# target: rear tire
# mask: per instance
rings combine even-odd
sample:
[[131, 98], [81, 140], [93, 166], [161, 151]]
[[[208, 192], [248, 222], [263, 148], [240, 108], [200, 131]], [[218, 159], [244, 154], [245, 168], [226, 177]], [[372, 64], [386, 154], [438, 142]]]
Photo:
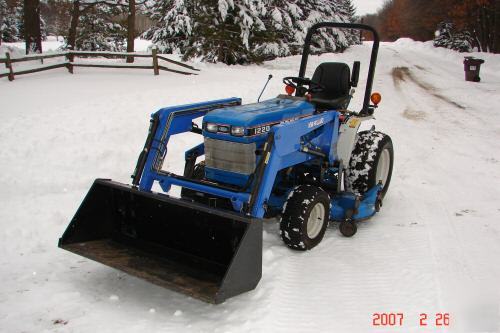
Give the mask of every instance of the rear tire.
[[381, 193], [382, 199], [385, 195], [389, 186], [393, 169], [394, 157], [393, 145], [390, 137], [383, 133], [375, 131], [363, 131], [358, 133], [358, 138], [352, 153], [349, 167], [346, 171], [345, 185], [347, 190], [356, 194], [362, 195], [379, 183], [381, 180], [383, 185]]
[[303, 251], [312, 249], [320, 243], [324, 235], [328, 225], [330, 210], [330, 200], [329, 196], [325, 191], [318, 187], [310, 185], [300, 185], [293, 190], [289, 196], [286, 202], [280, 224], [280, 228], [281, 238], [287, 246], [295, 250]]

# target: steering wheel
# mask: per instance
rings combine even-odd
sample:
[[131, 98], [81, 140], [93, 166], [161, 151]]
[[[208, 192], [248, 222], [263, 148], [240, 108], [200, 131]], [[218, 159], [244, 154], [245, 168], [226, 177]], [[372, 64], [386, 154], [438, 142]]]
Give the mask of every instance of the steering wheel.
[[287, 85], [291, 86], [296, 89], [300, 86], [306, 85], [309, 87], [306, 92], [310, 92], [314, 93], [319, 92], [325, 90], [325, 86], [319, 83], [315, 82], [308, 78], [296, 77], [287, 77], [283, 78], [283, 83]]

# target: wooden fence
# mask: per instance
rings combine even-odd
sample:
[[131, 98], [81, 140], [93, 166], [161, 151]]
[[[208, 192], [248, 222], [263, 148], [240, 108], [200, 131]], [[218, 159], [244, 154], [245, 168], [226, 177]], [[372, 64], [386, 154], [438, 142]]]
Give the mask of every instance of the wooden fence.
[[[8, 77], [9, 81], [13, 81], [15, 76], [39, 72], [59, 68], [66, 67], [71, 74], [73, 74], [73, 67], [80, 67], [107, 68], [146, 69], [153, 70], [154, 75], [159, 75], [160, 70], [186, 75], [197, 75], [194, 73], [170, 68], [159, 63], [160, 60], [194, 71], [200, 71], [192, 66], [168, 58], [158, 54], [156, 49], [152, 49], [151, 54], [143, 53], [129, 53], [107, 52], [83, 51], [71, 51], [49, 54], [41, 54], [12, 58], [8, 52], [5, 54], [5, 58], [0, 58], [0, 64], [4, 63], [8, 71], [5, 73], [0, 73], [0, 77]], [[111, 64], [107, 63], [97, 63], [75, 62], [74, 59], [78, 57], [94, 57], [117, 58], [125, 58], [129, 57], [138, 58], [152, 58], [152, 65], [123, 63], [124, 64], [115, 63]], [[13, 64], [22, 62], [40, 60], [42, 65], [28, 69], [14, 70]], [[66, 61], [58, 63], [43, 65], [43, 61], [48, 58], [65, 57]]]

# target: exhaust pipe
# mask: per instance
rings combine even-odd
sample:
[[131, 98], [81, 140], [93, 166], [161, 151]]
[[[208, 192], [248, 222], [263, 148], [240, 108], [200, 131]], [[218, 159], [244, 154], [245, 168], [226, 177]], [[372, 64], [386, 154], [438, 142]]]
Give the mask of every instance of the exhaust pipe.
[[156, 284], [188, 295], [207, 302], [218, 304], [232, 297], [255, 288], [261, 278], [262, 270], [262, 220], [236, 213], [208, 207], [204, 205], [174, 198], [167, 195], [141, 191], [134, 187], [109, 180], [96, 179], [77, 212], [59, 241], [59, 247]]

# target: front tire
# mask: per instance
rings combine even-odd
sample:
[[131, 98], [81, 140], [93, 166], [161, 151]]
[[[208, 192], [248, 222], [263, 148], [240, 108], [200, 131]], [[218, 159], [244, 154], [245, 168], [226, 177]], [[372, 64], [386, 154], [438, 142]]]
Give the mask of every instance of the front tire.
[[347, 191], [362, 195], [375, 186], [381, 181], [382, 187], [381, 196], [384, 197], [389, 187], [391, 179], [394, 161], [394, 153], [392, 141], [390, 137], [383, 133], [375, 131], [363, 131], [358, 133], [358, 138], [352, 153], [349, 167], [346, 171], [346, 177], [345, 182]]
[[328, 224], [330, 212], [330, 199], [328, 195], [325, 191], [318, 187], [310, 185], [300, 185], [293, 190], [286, 202], [280, 224], [281, 238], [287, 246], [295, 250], [303, 251], [312, 249], [320, 243], [326, 231]]

